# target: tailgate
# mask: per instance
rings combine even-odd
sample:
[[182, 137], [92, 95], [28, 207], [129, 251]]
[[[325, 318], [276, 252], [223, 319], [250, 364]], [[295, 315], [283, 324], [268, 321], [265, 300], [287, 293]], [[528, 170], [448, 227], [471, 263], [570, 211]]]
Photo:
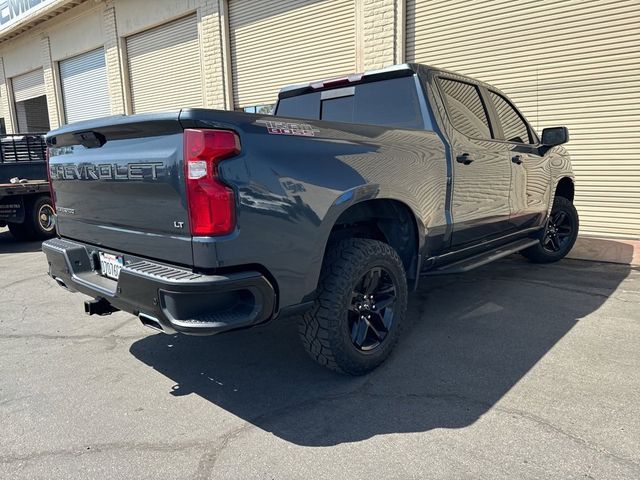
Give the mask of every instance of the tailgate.
[[102, 247], [107, 251], [123, 252], [189, 266], [193, 263], [182, 161], [183, 157], [183, 130], [179, 122], [179, 112], [111, 117], [73, 124], [51, 132], [47, 138], [51, 177], [56, 199], [58, 233], [62, 236]]

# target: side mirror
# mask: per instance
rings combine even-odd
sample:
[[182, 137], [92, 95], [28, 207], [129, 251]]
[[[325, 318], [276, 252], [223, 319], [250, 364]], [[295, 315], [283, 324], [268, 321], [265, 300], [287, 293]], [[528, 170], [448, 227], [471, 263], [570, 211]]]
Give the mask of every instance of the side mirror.
[[551, 127], [543, 129], [542, 136], [542, 143], [544, 146], [551, 147], [564, 144], [569, 141], [569, 133], [567, 127]]

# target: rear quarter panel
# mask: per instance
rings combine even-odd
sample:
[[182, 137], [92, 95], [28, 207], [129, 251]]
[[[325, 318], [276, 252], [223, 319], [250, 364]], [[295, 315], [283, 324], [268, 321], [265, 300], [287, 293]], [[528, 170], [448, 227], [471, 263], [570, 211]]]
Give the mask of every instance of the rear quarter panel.
[[[444, 147], [435, 133], [430, 131], [389, 129], [380, 127], [202, 110], [184, 111], [181, 120], [185, 128], [230, 128], [239, 133], [242, 149], [240, 156], [221, 162], [220, 171], [225, 181], [237, 191], [237, 230], [227, 237], [195, 239], [194, 244], [194, 264], [202, 268], [254, 264], [261, 265], [272, 274], [280, 288], [280, 308], [311, 299], [316, 287], [327, 241], [332, 228], [341, 213], [358, 202], [376, 198], [388, 198], [404, 202], [415, 214], [421, 243], [430, 232], [437, 232], [445, 227], [444, 206], [446, 195], [446, 165]], [[291, 128], [287, 134], [269, 132], [270, 122], [280, 122], [290, 125], [307, 125], [302, 129]], [[209, 265], [213, 258], [217, 265]]]

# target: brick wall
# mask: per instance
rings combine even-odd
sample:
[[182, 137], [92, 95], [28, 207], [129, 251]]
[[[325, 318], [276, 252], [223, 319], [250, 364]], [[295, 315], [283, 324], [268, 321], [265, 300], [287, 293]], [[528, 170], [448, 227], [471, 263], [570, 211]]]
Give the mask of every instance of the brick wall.
[[60, 127], [60, 120], [58, 107], [61, 105], [58, 101], [59, 97], [54, 78], [53, 64], [51, 59], [50, 46], [50, 38], [45, 36], [41, 38], [40, 42], [41, 48], [41, 59], [43, 67], [45, 93], [47, 98], [47, 103], [50, 128], [52, 129]]
[[398, 54], [396, 46], [397, 24], [397, 13], [399, 0], [362, 0], [363, 4], [362, 9], [362, 24], [360, 33], [363, 37], [362, 42], [362, 63], [365, 70], [378, 69], [397, 63]]
[[227, 109], [226, 84], [223, 55], [223, 30], [221, 22], [221, 14], [225, 7], [217, 0], [204, 0], [199, 9], [199, 33], [202, 52], [204, 95], [205, 108]]
[[4, 118], [6, 128], [9, 133], [14, 131], [13, 127], [11, 102], [10, 101], [10, 94], [7, 81], [5, 77], [4, 63], [2, 58], [0, 58], [0, 117]]
[[105, 61], [107, 73], [107, 78], [110, 100], [111, 114], [122, 114], [126, 112], [126, 101], [124, 93], [124, 74], [121, 63], [121, 58], [119, 48], [119, 41], [117, 31], [115, 7], [110, 2], [105, 5], [103, 13], [103, 25], [105, 40]]

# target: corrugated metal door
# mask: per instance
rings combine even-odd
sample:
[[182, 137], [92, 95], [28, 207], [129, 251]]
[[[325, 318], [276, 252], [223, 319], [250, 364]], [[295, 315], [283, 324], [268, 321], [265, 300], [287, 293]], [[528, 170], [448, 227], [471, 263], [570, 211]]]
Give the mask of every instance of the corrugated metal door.
[[132, 110], [136, 113], [190, 107], [203, 107], [203, 94], [200, 50], [196, 14], [186, 17], [126, 38]]
[[110, 107], [104, 50], [100, 48], [59, 62], [59, 67], [66, 122], [70, 123], [109, 115], [111, 112]]
[[229, 23], [233, 80], [234, 103], [236, 107], [243, 107], [275, 103], [279, 89], [286, 85], [331, 77], [354, 72], [356, 68], [355, 0], [285, 0], [278, 2], [265, 2], [261, 0], [229, 0]]
[[13, 78], [12, 81], [12, 85], [15, 102], [19, 102], [45, 95], [44, 78], [43, 71], [41, 68], [33, 71]]
[[590, 234], [640, 237], [640, 3], [636, 0], [566, 1], [542, 0], [529, 3], [493, 0], [481, 2], [462, 2], [407, 0], [407, 24], [406, 53], [407, 61], [424, 63], [456, 71], [490, 83], [505, 91], [538, 130], [548, 126], [567, 125], [572, 139], [568, 145], [577, 177], [576, 204], [581, 216], [581, 232]]

